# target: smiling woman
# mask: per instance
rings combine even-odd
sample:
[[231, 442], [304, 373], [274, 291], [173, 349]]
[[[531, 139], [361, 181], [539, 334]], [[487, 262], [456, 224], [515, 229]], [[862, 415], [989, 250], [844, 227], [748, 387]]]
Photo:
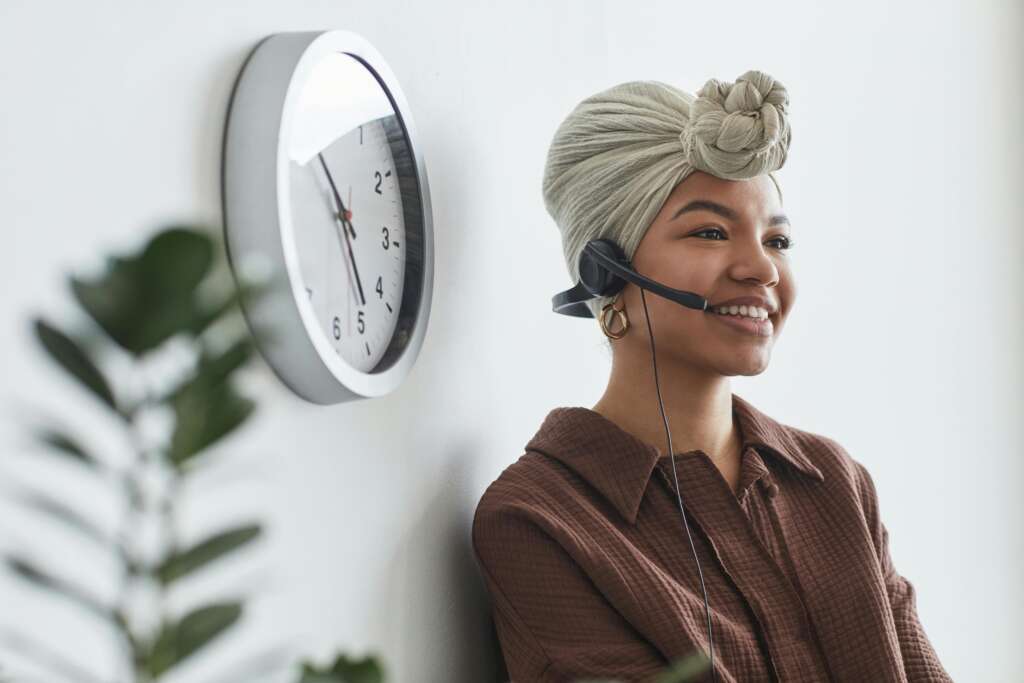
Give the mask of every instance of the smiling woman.
[[[771, 172], [782, 166], [789, 148], [788, 95], [781, 83], [763, 72], [748, 71], [731, 84], [709, 79], [696, 97], [658, 81], [621, 83], [583, 100], [557, 129], [549, 151], [543, 186], [545, 204], [561, 231], [566, 262], [577, 287], [554, 297], [555, 311], [576, 315], [586, 305], [610, 341], [613, 365], [606, 390], [594, 407], [553, 407], [521, 456], [486, 489], [475, 511], [472, 543], [490, 595], [502, 651], [512, 681], [568, 681], [589, 677], [647, 681], [678, 659], [709, 653], [707, 680], [950, 681], [917, 618], [914, 587], [893, 565], [874, 483], [866, 468], [833, 439], [776, 421], [731, 391], [730, 377], [763, 373], [798, 295], [790, 252], [793, 228], [782, 210], [782, 192]], [[614, 311], [620, 329], [610, 330], [605, 314]]]

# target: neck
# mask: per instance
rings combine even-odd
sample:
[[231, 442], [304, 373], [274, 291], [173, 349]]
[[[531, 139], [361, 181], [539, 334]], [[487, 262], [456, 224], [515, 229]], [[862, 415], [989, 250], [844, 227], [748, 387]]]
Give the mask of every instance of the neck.
[[[724, 462], [740, 451], [739, 433], [733, 422], [731, 386], [728, 377], [697, 372], [689, 366], [663, 362], [659, 356], [658, 383], [672, 439], [672, 450], [677, 453], [700, 449], [716, 462]], [[593, 409], [625, 430], [654, 447], [664, 456], [669, 451], [658, 398], [650, 354], [617, 354], [606, 390]]]

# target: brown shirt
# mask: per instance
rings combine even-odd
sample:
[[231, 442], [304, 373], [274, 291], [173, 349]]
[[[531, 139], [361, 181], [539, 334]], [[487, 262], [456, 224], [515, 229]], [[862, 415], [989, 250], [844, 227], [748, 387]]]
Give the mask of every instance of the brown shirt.
[[[709, 656], [705, 601], [674, 488], [671, 462], [650, 445], [588, 407], [558, 407], [551, 410], [521, 456], [487, 488], [474, 512], [472, 544], [492, 602], [494, 623], [512, 682], [561, 682], [596, 676], [646, 682], [672, 662], [698, 650]], [[710, 458], [701, 450], [675, 454], [676, 472], [711, 611], [715, 668], [720, 682], [747, 681], [950, 681], [915, 613], [915, 587], [894, 569], [872, 477], [836, 440], [776, 422], [733, 393], [733, 413], [743, 443], [739, 490], [735, 494]], [[712, 681], [710, 669], [700, 680]]]

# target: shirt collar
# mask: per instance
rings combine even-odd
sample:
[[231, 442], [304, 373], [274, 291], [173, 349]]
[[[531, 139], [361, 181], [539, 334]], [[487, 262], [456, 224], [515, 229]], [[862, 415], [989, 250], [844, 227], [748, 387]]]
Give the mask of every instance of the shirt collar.
[[[537, 432], [524, 447], [553, 457], [576, 472], [613, 504], [622, 516], [634, 524], [644, 491], [659, 457], [658, 450], [592, 409], [580, 406], [555, 407], [550, 411]], [[788, 427], [767, 416], [733, 392], [732, 397], [733, 411], [740, 429], [744, 452], [751, 445], [760, 453], [778, 459], [805, 475], [820, 482], [824, 480], [822, 472], [805, 455]]]

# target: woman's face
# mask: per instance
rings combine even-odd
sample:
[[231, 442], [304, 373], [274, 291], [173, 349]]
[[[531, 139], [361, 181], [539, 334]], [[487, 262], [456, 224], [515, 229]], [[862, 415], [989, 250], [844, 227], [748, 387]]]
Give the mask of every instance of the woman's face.
[[[669, 286], [698, 293], [706, 298], [710, 306], [741, 296], [762, 297], [768, 301], [768, 335], [749, 332], [715, 313], [690, 309], [648, 291], [644, 292], [659, 357], [725, 376], [759, 374], [767, 368], [773, 346], [795, 301], [796, 289], [787, 248], [791, 234], [774, 182], [765, 174], [746, 180], [727, 180], [696, 170], [674, 188], [637, 248], [631, 263], [636, 271]], [[628, 282], [620, 294], [630, 320], [630, 333], [613, 343], [616, 348], [631, 353], [651, 354], [640, 288]], [[613, 316], [608, 321], [612, 331], [620, 328]]]

